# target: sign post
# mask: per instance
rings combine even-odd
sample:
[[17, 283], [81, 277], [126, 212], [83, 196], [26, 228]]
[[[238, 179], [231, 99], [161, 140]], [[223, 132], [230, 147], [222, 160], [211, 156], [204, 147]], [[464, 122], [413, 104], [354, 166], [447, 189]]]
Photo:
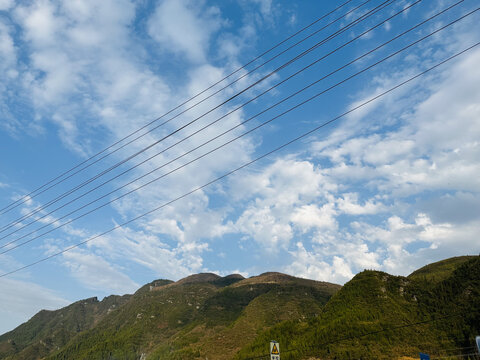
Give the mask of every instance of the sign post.
[[279, 343], [273, 340], [270, 343], [270, 360], [280, 360], [280, 352]]

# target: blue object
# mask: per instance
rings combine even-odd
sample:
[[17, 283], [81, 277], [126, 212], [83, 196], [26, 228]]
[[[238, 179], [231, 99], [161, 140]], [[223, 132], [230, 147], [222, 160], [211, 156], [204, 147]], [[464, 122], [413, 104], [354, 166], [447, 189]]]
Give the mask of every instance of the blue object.
[[418, 354], [420, 355], [420, 360], [430, 360], [430, 356], [427, 354], [422, 353]]

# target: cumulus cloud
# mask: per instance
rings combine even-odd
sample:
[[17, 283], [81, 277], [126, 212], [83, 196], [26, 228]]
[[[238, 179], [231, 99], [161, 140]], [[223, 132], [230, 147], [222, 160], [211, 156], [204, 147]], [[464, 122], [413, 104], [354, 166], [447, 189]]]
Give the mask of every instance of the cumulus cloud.
[[[454, 255], [479, 252], [474, 233], [479, 221], [476, 200], [480, 191], [478, 159], [480, 155], [479, 151], [478, 105], [480, 73], [474, 64], [479, 61], [480, 51], [476, 50], [453, 63], [447, 68], [425, 78], [422, 89], [412, 85], [353, 115], [342, 125], [333, 130], [327, 139], [320, 139], [311, 145], [307, 161], [301, 161], [303, 155], [298, 154], [297, 161], [278, 159], [273, 164], [282, 164], [289, 170], [272, 173], [273, 165], [256, 174], [245, 176], [239, 182], [238, 198], [254, 198], [249, 202], [248, 211], [240, 216], [242, 227], [237, 228], [267, 244], [270, 233], [272, 243], [278, 242], [279, 234], [283, 235], [282, 242], [292, 257], [292, 265], [285, 268], [290, 272], [308, 276], [319, 274], [327, 278], [345, 281], [349, 277], [337, 275], [332, 267], [336, 264], [344, 274], [354, 273], [365, 268], [374, 268], [404, 275], [426, 263]], [[393, 66], [388, 73], [379, 73], [358, 95], [361, 100], [354, 100], [352, 107], [384, 91], [419, 69]], [[310, 185], [304, 197], [289, 176], [290, 170]], [[296, 236], [303, 239], [293, 250], [292, 243]], [[320, 179], [325, 185], [320, 190], [314, 178]], [[309, 171], [301, 171], [299, 164], [308, 165]], [[286, 217], [280, 210], [282, 206], [290, 216]], [[435, 57], [447, 56], [445, 51]], [[459, 49], [452, 45], [448, 51]], [[246, 228], [247, 219], [252, 219]]]
[[[163, 241], [159, 236], [129, 228], [124, 228], [116, 231], [111, 235], [102, 237], [96, 241], [89, 244], [90, 249], [97, 249], [103, 257], [111, 259], [113, 261], [128, 261], [128, 263], [135, 263], [151, 270], [155, 275], [170, 279], [177, 280], [190, 274], [200, 272], [204, 269], [202, 254], [208, 250], [208, 243], [194, 240], [175, 242]], [[155, 225], [162, 226], [162, 232], [170, 231], [164, 227], [174, 227], [177, 232], [182, 232], [173, 224], [164, 224], [167, 222], [155, 223]]]
[[291, 253], [293, 258], [292, 264], [288, 265], [285, 269], [286, 272], [296, 276], [323, 281], [328, 281], [343, 284], [354, 276], [350, 267], [342, 257], [334, 256], [331, 263], [324, 261], [322, 255], [319, 256], [312, 252], [307, 251], [302, 242], [296, 243], [297, 249]]
[[418, 213], [413, 222], [408, 222], [397, 216], [389, 217], [384, 225], [376, 226], [360, 222], [353, 224], [354, 236], [370, 243], [381, 242], [380, 247], [384, 249], [382, 256], [382, 269], [396, 274], [407, 275], [412, 271], [425, 264], [448, 257], [469, 254], [476, 254], [480, 248], [475, 239], [475, 229], [479, 223], [477, 219], [474, 223], [455, 225], [446, 222], [440, 223], [435, 223], [426, 214]]
[[[64, 3], [46, 0], [41, 0], [19, 5], [11, 16], [18, 26], [17, 40], [25, 50], [23, 64], [28, 71], [22, 74], [21, 90], [31, 98], [35, 117], [27, 120], [39, 126], [53, 123], [67, 148], [87, 157], [97, 145], [92, 142], [92, 134], [99, 134], [98, 141], [121, 137], [180, 102], [182, 94], [194, 94], [224, 75], [225, 69], [206, 63], [209, 45], [215, 33], [223, 23], [219, 10], [204, 3], [166, 1], [161, 3], [148, 21], [148, 29], [163, 50], [168, 51], [173, 45], [188, 57], [199, 57], [200, 63], [185, 68], [185, 85], [172, 93], [162, 73], [156, 67], [155, 63], [145, 59], [145, 52], [152, 50], [140, 46], [131, 30], [138, 4], [127, 0], [120, 2], [73, 1]], [[141, 264], [160, 274], [164, 273], [174, 279], [203, 267], [201, 254], [209, 247], [199, 239], [222, 236], [228, 229], [222, 223], [225, 217], [222, 209], [209, 210], [209, 193], [199, 192], [186, 201], [151, 216], [139, 226], [162, 238], [162, 242], [151, 244], [151, 248], [158, 246], [163, 263], [152, 258]], [[249, 159], [254, 147], [249, 139], [244, 139], [229, 146], [228, 150], [205, 159], [197, 165], [178, 172], [176, 176], [157, 183], [115, 204], [115, 210], [124, 218], [137, 215], [186, 192]], [[168, 152], [129, 174], [131, 179], [160, 165], [241, 121], [244, 115], [239, 110], [221, 123], [186, 141], [174, 151]], [[181, 124], [191, 120], [225, 99], [226, 94], [219, 94], [176, 121], [143, 138], [117, 155], [123, 157], [143, 148]], [[69, 226], [63, 228], [67, 241], [84, 240], [89, 234], [80, 227]], [[140, 263], [145, 256], [145, 249], [125, 240], [124, 245]], [[15, 48], [9, 28], [1, 28], [3, 37], [8, 40], [2, 50], [11, 57]], [[178, 16], [186, 16], [180, 30], [188, 30], [188, 37], [177, 33]], [[201, 150], [206, 151], [226, 140], [219, 139]], [[89, 267], [78, 265], [87, 279]], [[56, 220], [53, 215], [40, 220], [44, 223]], [[108, 261], [108, 256], [104, 252], [97, 262]], [[108, 268], [109, 262], [103, 264], [112, 275], [118, 268]], [[206, 123], [199, 123], [192, 127], [190, 133]], [[165, 245], [164, 239], [181, 245]], [[224, 114], [223, 109], [211, 115], [218, 116]], [[184, 136], [184, 132], [171, 140], [177, 140]], [[125, 190], [130, 190], [140, 184], [133, 184]], [[202, 153], [198, 151], [184, 161]], [[13, 124], [27, 127], [32, 124]], [[162, 148], [158, 146], [147, 154]], [[172, 165], [161, 170], [173, 169]], [[124, 177], [117, 184], [125, 183]], [[152, 33], [156, 28], [160, 33]], [[183, 262], [182, 257], [190, 260]]]
[[328, 203], [320, 207], [315, 204], [303, 205], [296, 208], [294, 210], [291, 217], [291, 221], [297, 226], [304, 231], [307, 231], [313, 228], [320, 229], [332, 229], [336, 228], [337, 224], [335, 218], [335, 216], [337, 213], [332, 203]]
[[335, 189], [336, 185], [327, 181], [321, 170], [308, 161], [298, 161], [291, 159], [279, 159], [260, 172], [252, 172], [247, 175], [233, 179], [231, 185], [237, 200], [249, 200], [249, 204], [235, 222], [234, 230], [247, 234], [256, 241], [268, 248], [282, 247], [287, 249], [290, 241], [294, 235], [294, 226], [304, 232], [313, 227], [335, 227], [335, 222], [332, 216], [335, 212], [330, 205], [318, 206], [315, 201], [326, 202], [330, 189]]
[[346, 214], [352, 215], [375, 214], [386, 210], [386, 208], [383, 204], [372, 199], [366, 201], [363, 205], [358, 203], [358, 193], [347, 193], [342, 195], [342, 197], [337, 200], [339, 209]]
[[[384, 104], [378, 104], [357, 115], [359, 119], [369, 119], [372, 123], [380, 125], [378, 119], [388, 119], [393, 112], [399, 119], [394, 131], [381, 132], [381, 125], [375, 134], [356, 134], [340, 127], [330, 139], [316, 142], [312, 145], [312, 152], [320, 157], [327, 157], [332, 164], [324, 173], [331, 177], [330, 181], [342, 182], [357, 192], [343, 194], [337, 198], [338, 207], [343, 213], [351, 215], [374, 214], [385, 216], [384, 225], [375, 225], [357, 220], [350, 222], [350, 228], [335, 236], [342, 241], [364, 241], [376, 250], [378, 266], [384, 270], [403, 275], [426, 263], [454, 255], [479, 252], [473, 229], [478, 225], [479, 218], [474, 204], [480, 190], [478, 162], [474, 159], [478, 158], [479, 116], [476, 98], [480, 95], [474, 84], [480, 80], [480, 73], [474, 65], [480, 55], [480, 51], [474, 51], [468, 56], [452, 65], [448, 70], [430, 78], [426, 84], [429, 88], [429, 96], [422, 95], [415, 99], [402, 92], [389, 99], [388, 104], [397, 98], [414, 103], [413, 111], [398, 112], [396, 105], [387, 111], [376, 112], [376, 108], [383, 108]], [[362, 206], [358, 204], [357, 194], [365, 190], [376, 195]], [[417, 196], [417, 202], [409, 202], [409, 196]], [[387, 206], [382, 203], [386, 200], [393, 203]], [[429, 191], [436, 191], [436, 195], [429, 195]], [[361, 94], [367, 99], [371, 94]], [[390, 126], [391, 122], [386, 121], [385, 126]]]
[[205, 62], [212, 34], [220, 28], [223, 22], [221, 18], [219, 9], [216, 7], [205, 7], [203, 3], [198, 3], [190, 1], [185, 1], [165, 0], [159, 4], [149, 22], [149, 34], [166, 49], [171, 52], [185, 55], [190, 61], [199, 62]]
[[105, 260], [105, 258], [80, 249], [75, 249], [63, 254], [63, 265], [68, 268], [72, 276], [80, 282], [87, 288], [95, 290], [99, 290], [106, 293], [113, 293], [120, 294], [131, 293], [140, 287], [138, 284], [132, 280], [115, 266]]
[[[160, 77], [141, 65], [139, 58], [126, 51], [136, 45], [129, 32], [129, 27], [135, 16], [135, 6], [131, 1], [125, 0], [120, 3], [111, 1], [97, 2], [93, 1], [79, 2], [75, 1], [60, 3], [54, 1], [42, 0], [15, 7], [13, 18], [18, 25], [18, 36], [25, 54], [21, 65], [24, 70], [21, 74], [21, 80], [8, 85], [16, 89], [28, 99], [35, 115], [34, 119], [22, 119], [22, 123], [16, 125], [40, 131], [49, 122], [56, 124], [60, 136], [67, 148], [86, 156], [91, 150], [91, 129], [106, 129], [110, 132], [103, 138], [115, 137], [144, 123], [144, 119], [157, 114], [163, 107], [168, 88]], [[152, 97], [157, 100], [153, 103], [146, 99]]]

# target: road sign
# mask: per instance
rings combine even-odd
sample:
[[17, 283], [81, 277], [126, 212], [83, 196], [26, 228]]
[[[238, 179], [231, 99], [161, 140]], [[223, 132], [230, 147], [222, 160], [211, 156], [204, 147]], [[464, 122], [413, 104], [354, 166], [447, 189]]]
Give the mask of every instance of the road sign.
[[280, 360], [280, 352], [279, 343], [273, 340], [270, 343], [270, 359], [273, 360]]
[[420, 360], [430, 360], [430, 356], [427, 354], [422, 353], [418, 354], [420, 355]]
[[480, 336], [476, 336], [476, 344], [478, 352], [480, 353]]

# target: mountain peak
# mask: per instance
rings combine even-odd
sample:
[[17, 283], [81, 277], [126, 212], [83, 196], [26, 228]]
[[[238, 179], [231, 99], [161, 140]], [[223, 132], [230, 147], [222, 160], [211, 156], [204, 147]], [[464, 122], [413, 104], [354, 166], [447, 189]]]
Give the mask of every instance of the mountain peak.
[[222, 277], [218, 275], [213, 273], [200, 273], [198, 274], [194, 274], [181, 279], [174, 283], [177, 285], [180, 285], [193, 283], [197, 283], [214, 282]]

